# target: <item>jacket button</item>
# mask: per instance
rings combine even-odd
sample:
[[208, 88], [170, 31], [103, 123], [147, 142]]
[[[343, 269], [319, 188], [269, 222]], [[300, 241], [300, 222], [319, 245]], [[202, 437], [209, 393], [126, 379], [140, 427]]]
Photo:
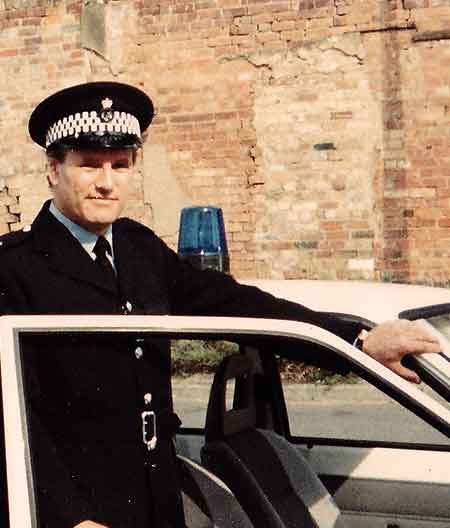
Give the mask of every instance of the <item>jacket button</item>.
[[134, 352], [136, 359], [141, 359], [143, 356], [143, 351], [142, 347], [138, 346], [135, 350]]
[[126, 310], [129, 312], [131, 312], [133, 307], [132, 306], [131, 302], [127, 301], [125, 305]]

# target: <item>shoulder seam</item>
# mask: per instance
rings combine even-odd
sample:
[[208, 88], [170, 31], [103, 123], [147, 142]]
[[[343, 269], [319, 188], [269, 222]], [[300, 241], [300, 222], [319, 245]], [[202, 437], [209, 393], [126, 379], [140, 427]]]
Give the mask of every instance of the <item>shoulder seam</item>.
[[0, 236], [0, 248], [3, 249], [10, 247], [14, 247], [20, 244], [29, 238], [31, 234], [31, 231], [26, 231], [20, 230], [4, 234]]

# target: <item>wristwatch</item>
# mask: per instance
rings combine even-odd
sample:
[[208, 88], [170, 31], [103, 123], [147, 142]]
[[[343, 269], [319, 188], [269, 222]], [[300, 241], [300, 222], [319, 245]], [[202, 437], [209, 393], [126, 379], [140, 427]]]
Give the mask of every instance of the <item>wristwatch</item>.
[[367, 330], [364, 329], [360, 331], [360, 332], [356, 338], [353, 343], [353, 346], [357, 348], [362, 351], [363, 351], [363, 346], [364, 342], [367, 337], [369, 333]]

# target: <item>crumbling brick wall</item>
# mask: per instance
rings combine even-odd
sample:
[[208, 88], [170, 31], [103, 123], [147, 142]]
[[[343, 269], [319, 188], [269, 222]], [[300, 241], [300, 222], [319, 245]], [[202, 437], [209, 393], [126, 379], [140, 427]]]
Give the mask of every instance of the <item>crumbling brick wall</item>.
[[109, 79], [137, 84], [153, 98], [158, 114], [148, 133], [128, 214], [154, 227], [173, 247], [176, 243], [180, 207], [196, 204], [216, 204], [224, 210], [233, 273], [238, 277], [321, 278], [394, 280], [444, 284], [449, 280], [450, 196], [448, 159], [450, 150], [448, 65], [450, 61], [450, 7], [446, 0], [138, 0], [134, 1], [0, 0], [0, 130], [2, 137], [0, 164], [0, 232], [17, 229], [30, 222], [48, 193], [45, 178], [45, 157], [26, 135], [26, 124], [30, 111], [38, 101], [52, 91], [83, 81]]

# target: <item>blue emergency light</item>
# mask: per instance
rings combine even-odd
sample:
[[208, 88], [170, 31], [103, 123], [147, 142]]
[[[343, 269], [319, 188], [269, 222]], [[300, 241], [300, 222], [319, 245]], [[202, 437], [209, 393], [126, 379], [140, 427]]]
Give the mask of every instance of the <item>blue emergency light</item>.
[[229, 273], [229, 258], [227, 245], [222, 211], [220, 208], [212, 206], [195, 206], [191, 207], [183, 208], [181, 212], [178, 245], [178, 253], [180, 257], [187, 260], [196, 267], [203, 269], [213, 269]]

